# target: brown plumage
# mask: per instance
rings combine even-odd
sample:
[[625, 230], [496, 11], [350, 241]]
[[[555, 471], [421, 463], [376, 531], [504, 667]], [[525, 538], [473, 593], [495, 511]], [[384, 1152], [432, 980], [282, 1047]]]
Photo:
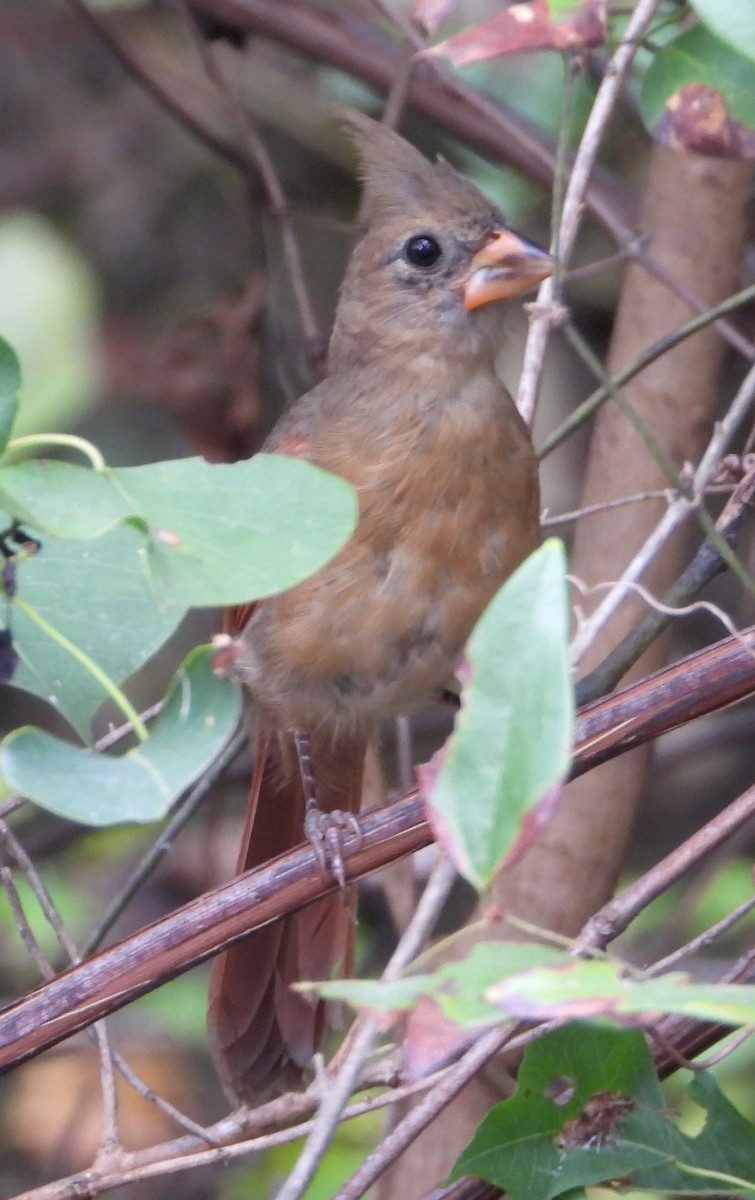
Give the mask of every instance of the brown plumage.
[[[499, 320], [489, 301], [514, 297], [549, 274], [548, 256], [507, 229], [501, 215], [479, 191], [444, 162], [431, 164], [398, 135], [361, 117], [356, 128], [364, 172], [366, 232], [354, 250], [344, 278], [329, 350], [327, 378], [293, 405], [269, 438], [266, 449], [296, 454], [348, 479], [359, 493], [359, 525], [347, 545], [310, 580], [256, 606], [234, 647], [235, 667], [259, 713], [263, 731], [240, 870], [256, 864], [302, 840], [304, 798], [298, 775], [283, 763], [291, 730], [309, 731], [319, 807], [358, 812], [364, 747], [378, 721], [402, 712], [448, 679], [477, 618], [499, 586], [538, 542], [538, 476], [528, 432], [493, 368]], [[233, 1091], [246, 1096], [290, 1085], [315, 1050], [322, 1030], [322, 1006], [291, 993], [286, 983], [298, 978], [321, 978], [349, 968], [352, 915], [338, 895], [324, 900], [251, 937], [223, 956], [215, 970], [210, 1018], [221, 1068]]]

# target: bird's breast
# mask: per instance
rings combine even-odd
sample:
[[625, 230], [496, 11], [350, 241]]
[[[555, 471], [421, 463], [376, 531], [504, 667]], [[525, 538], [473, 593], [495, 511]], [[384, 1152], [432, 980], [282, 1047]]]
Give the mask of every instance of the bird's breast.
[[448, 678], [477, 619], [498, 587], [536, 545], [538, 524], [537, 475], [529, 437], [509, 398], [496, 382], [487, 385], [482, 398], [473, 395], [424, 411], [416, 406], [389, 431], [361, 429], [360, 436], [325, 446], [314, 460], [350, 480], [359, 496], [360, 516], [354, 536], [331, 562], [298, 587], [259, 606], [244, 638], [249, 649], [247, 683], [274, 719], [289, 725], [373, 721], [399, 712]]

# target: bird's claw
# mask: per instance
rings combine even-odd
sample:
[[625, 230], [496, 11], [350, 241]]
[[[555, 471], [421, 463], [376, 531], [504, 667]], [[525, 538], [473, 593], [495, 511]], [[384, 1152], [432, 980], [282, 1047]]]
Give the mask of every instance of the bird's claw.
[[359, 841], [362, 837], [357, 819], [353, 814], [339, 809], [326, 812], [313, 804], [306, 812], [304, 827], [305, 836], [312, 846], [321, 869], [329, 869], [335, 877], [341, 889], [345, 888], [345, 871], [343, 859], [343, 842], [350, 833]]

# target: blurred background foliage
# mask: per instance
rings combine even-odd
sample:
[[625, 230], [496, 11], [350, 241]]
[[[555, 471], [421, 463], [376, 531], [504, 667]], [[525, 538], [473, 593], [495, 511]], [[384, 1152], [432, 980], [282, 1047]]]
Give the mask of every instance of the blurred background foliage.
[[[130, 465], [199, 452], [216, 459], [244, 457], [257, 448], [283, 404], [314, 381], [353, 227], [358, 192], [343, 139], [324, 105], [354, 102], [378, 115], [379, 98], [366, 84], [264, 39], [250, 39], [249, 103], [291, 208], [322, 344], [306, 345], [283, 269], [279, 233], [258, 180], [241, 172], [176, 121], [70, 8], [53, 0], [4, 0], [0, 15], [0, 330], [21, 356], [24, 384], [18, 432], [72, 430], [91, 438], [113, 465]], [[98, 1145], [97, 1067], [92, 1045], [82, 1035], [0, 1084], [0, 1189], [5, 1195], [88, 1164]], [[752, 766], [751, 713], [740, 708], [664, 738], [657, 750], [651, 786], [637, 831], [629, 872], [655, 860], [738, 791]], [[110, 1021], [116, 1044], [149, 1085], [203, 1123], [217, 1118], [225, 1107], [205, 1050], [205, 966], [132, 1005]], [[153, 829], [88, 831], [27, 807], [15, 825], [78, 946], [84, 946], [104, 909], [155, 836]], [[238, 762], [107, 937], [121, 936], [225, 879], [235, 856], [249, 763]], [[736, 858], [708, 862], [695, 881], [655, 902], [619, 948], [640, 963], [707, 926], [749, 890], [750, 882], [744, 841]], [[427, 121], [410, 114], [400, 128], [428, 154], [442, 152], [495, 198], [516, 226], [541, 243], [549, 242], [550, 197], [541, 185], [511, 167], [486, 160]], [[511, 106], [549, 135], [559, 129], [565, 70], [559, 55], [538, 54], [467, 67], [464, 79]], [[265, 1195], [293, 1160], [290, 1148], [259, 1163], [211, 1174], [192, 1172], [128, 1189], [128, 1196], [236, 1197]], [[651, 147], [639, 114], [639, 77], [631, 85], [602, 157], [626, 210], [634, 211]], [[550, 352], [535, 438], [540, 441], [589, 391], [585, 370], [557, 340]], [[605, 349], [620, 280], [619, 264], [575, 282], [568, 294], [577, 322], [599, 353]], [[544, 470], [544, 503], [550, 511], [567, 511], [577, 504], [587, 436], [581, 432], [549, 458]], [[213, 631], [214, 616], [193, 616], [131, 690], [139, 707], [158, 696], [184, 652]], [[39, 977], [0, 897], [1, 1000], [31, 988]], [[377, 970], [392, 937], [386, 906], [376, 883], [364, 886], [363, 971]], [[124, 1088], [124, 1141], [133, 1148], [176, 1134], [168, 1119]], [[382, 1128], [376, 1116], [344, 1129], [330, 1163], [343, 1178]], [[1, 712], [4, 730], [26, 720], [51, 722], [41, 705], [4, 687]], [[752, 1055], [745, 1052], [724, 1067], [736, 1084], [731, 1099], [753, 1118]], [[578, 139], [600, 71], [588, 69], [577, 78], [570, 113], [570, 140]], [[525, 325], [523, 314], [512, 315], [502, 368], [505, 378], [517, 380]], [[576, 266], [613, 252], [607, 235], [590, 221], [580, 238]], [[57, 969], [66, 961], [33, 899], [22, 895], [31, 924]], [[705, 617], [684, 624], [677, 636], [677, 654], [709, 639], [713, 623]], [[496, 7], [491, 0], [468, 0], [453, 16], [458, 28], [481, 19]], [[329, 7], [356, 19], [375, 19], [369, 0], [329, 0]], [[715, 950], [733, 958], [752, 931], [752, 919]], [[751, 226], [740, 286], [753, 281], [755, 237]], [[333, 1194], [335, 1177], [324, 1172], [308, 1195], [324, 1199]], [[167, 70], [185, 70], [179, 46], [173, 62], [155, 32]], [[755, 325], [752, 309], [736, 317], [742, 333], [752, 338]], [[469, 909], [470, 897], [460, 886], [454, 899], [458, 915]], [[725, 580], [711, 593], [726, 604], [731, 594]], [[211, 20], [202, 20], [205, 34], [223, 33]], [[751, 604], [739, 605], [739, 618], [751, 619]], [[397, 36], [386, 19], [382, 33]]]

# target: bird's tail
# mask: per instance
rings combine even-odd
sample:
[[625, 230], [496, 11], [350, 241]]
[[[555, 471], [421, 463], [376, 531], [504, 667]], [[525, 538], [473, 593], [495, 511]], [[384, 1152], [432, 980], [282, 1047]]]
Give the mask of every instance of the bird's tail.
[[[208, 1018], [216, 1059], [223, 1081], [236, 1098], [260, 1100], [298, 1085], [323, 1037], [326, 1021], [326, 1005], [315, 997], [290, 990], [290, 984], [302, 980], [322, 980], [351, 973], [354, 941], [354, 897], [352, 889], [322, 898], [255, 932], [219, 957], [213, 967]], [[304, 839], [304, 794], [300, 774], [281, 736], [262, 732], [259, 739], [238, 869], [239, 873], [259, 865], [291, 849]], [[366, 742], [353, 736], [337, 739], [319, 732], [310, 736], [311, 764], [320, 809], [358, 813], [361, 800]]]

